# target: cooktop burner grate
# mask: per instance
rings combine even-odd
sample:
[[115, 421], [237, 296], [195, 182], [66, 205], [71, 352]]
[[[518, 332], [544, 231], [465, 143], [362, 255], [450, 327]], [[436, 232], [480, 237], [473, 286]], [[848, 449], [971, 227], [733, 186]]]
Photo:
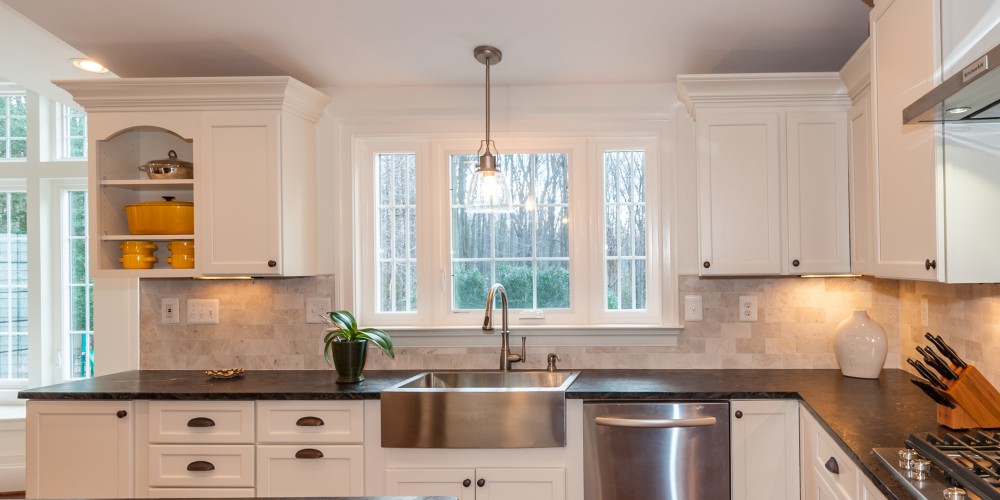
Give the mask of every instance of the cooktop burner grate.
[[1000, 500], [1000, 433], [987, 433], [980, 431], [957, 436], [949, 433], [942, 436], [927, 434], [924, 439], [912, 434], [906, 441], [907, 447], [915, 450], [932, 463], [938, 467], [954, 482], [960, 484], [966, 489], [983, 498]]

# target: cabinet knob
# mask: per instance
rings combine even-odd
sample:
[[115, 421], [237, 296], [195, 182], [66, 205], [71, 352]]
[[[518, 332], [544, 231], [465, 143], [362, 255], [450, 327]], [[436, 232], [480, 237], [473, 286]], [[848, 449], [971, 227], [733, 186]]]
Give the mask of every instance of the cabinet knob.
[[834, 474], [839, 474], [839, 466], [835, 458], [831, 457], [825, 464], [825, 468], [829, 471]]
[[324, 421], [320, 417], [307, 416], [306, 417], [302, 417], [297, 420], [295, 426], [321, 426], [325, 425]]
[[197, 417], [190, 419], [187, 423], [188, 427], [196, 428], [211, 427], [215, 426], [215, 422], [211, 419], [206, 417]]
[[709, 261], [704, 261], [702, 265], [703, 265], [704, 268], [710, 268], [711, 265]]
[[269, 260], [267, 263], [268, 267], [274, 268], [277, 264], [276, 261], [272, 260]]
[[792, 261], [792, 263], [793, 267], [797, 267], [800, 265], [800, 261], [797, 259], [796, 259]]
[[934, 260], [927, 259], [926, 261], [925, 259], [925, 270], [936, 269], [936, 259]]
[[124, 418], [128, 415], [127, 411], [123, 410], [120, 410], [116, 412], [116, 414], [117, 418], [122, 419], [120, 418]]
[[294, 458], [301, 459], [318, 459], [324, 457], [323, 453], [319, 450], [315, 449], [302, 449], [297, 451]]
[[467, 487], [466, 488], [470, 487], [472, 483], [471, 479], [465, 479], [462, 483], [463, 487]]
[[215, 470], [214, 466], [211, 462], [203, 461], [195, 461], [188, 464], [187, 469], [189, 471], [205, 472]]
[[743, 412], [739, 410], [737, 410], [734, 414], [734, 415], [737, 419], [741, 419], [743, 416]]
[[484, 487], [486, 483], [485, 479], [481, 478], [479, 479], [478, 479], [476, 484], [477, 484], [478, 487]]

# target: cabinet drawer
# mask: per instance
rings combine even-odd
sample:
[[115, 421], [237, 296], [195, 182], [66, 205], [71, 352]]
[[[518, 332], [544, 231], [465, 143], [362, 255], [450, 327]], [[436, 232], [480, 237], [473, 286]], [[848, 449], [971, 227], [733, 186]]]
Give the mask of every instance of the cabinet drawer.
[[364, 456], [363, 445], [329, 445], [317, 446], [295, 445], [262, 445], [257, 447], [257, 497], [268, 497], [358, 496], [364, 494]]
[[148, 483], [149, 487], [189, 487], [193, 488], [216, 487], [254, 487], [254, 445], [217, 445], [201, 446], [179, 445], [149, 445]]
[[[820, 427], [816, 426], [809, 439], [815, 439], [815, 453], [812, 459], [812, 465], [816, 475], [819, 479], [825, 481], [829, 486], [833, 487], [840, 498], [856, 498], [858, 490], [858, 479], [859, 471], [851, 460], [828, 436]], [[829, 462], [831, 467], [835, 467], [831, 460], [835, 461], [838, 473], [833, 472], [826, 466]]]
[[149, 442], [153, 443], [232, 444], [252, 444], [254, 440], [254, 401], [241, 402], [189, 402], [149, 401]]
[[252, 488], [148, 488], [146, 498], [251, 498], [255, 496], [255, 490]]
[[259, 443], [314, 443], [321, 444], [358, 443], [363, 442], [363, 401], [258, 401], [257, 406], [257, 434]]

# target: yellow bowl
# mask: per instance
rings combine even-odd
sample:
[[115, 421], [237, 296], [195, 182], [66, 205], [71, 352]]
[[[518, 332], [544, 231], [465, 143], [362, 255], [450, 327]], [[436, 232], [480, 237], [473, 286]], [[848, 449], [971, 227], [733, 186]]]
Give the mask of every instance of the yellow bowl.
[[174, 255], [181, 254], [194, 255], [194, 240], [172, 240], [167, 246], [168, 250], [170, 250]]
[[180, 269], [182, 268], [187, 269], [194, 268], [194, 256], [191, 254], [185, 254], [175, 253], [165, 260], [174, 268]]
[[129, 240], [121, 242], [118, 246], [122, 251], [123, 254], [133, 254], [152, 255], [158, 248], [158, 246], [152, 242], [146, 241]]
[[194, 234], [194, 212], [193, 203], [177, 201], [158, 201], [154, 202], [144, 202], [124, 206], [127, 217], [130, 234], [155, 234], [159, 235], [184, 234]]
[[125, 269], [151, 269], [158, 260], [155, 256], [139, 254], [124, 254], [119, 260]]

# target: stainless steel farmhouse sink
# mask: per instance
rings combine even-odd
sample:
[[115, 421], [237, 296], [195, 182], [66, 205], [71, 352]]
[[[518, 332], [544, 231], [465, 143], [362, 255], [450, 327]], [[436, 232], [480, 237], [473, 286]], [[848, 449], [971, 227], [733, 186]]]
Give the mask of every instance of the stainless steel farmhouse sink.
[[565, 392], [580, 372], [516, 371], [435, 371], [422, 373], [401, 382], [381, 392], [382, 447], [423, 448], [541, 448], [566, 446], [566, 409]]

